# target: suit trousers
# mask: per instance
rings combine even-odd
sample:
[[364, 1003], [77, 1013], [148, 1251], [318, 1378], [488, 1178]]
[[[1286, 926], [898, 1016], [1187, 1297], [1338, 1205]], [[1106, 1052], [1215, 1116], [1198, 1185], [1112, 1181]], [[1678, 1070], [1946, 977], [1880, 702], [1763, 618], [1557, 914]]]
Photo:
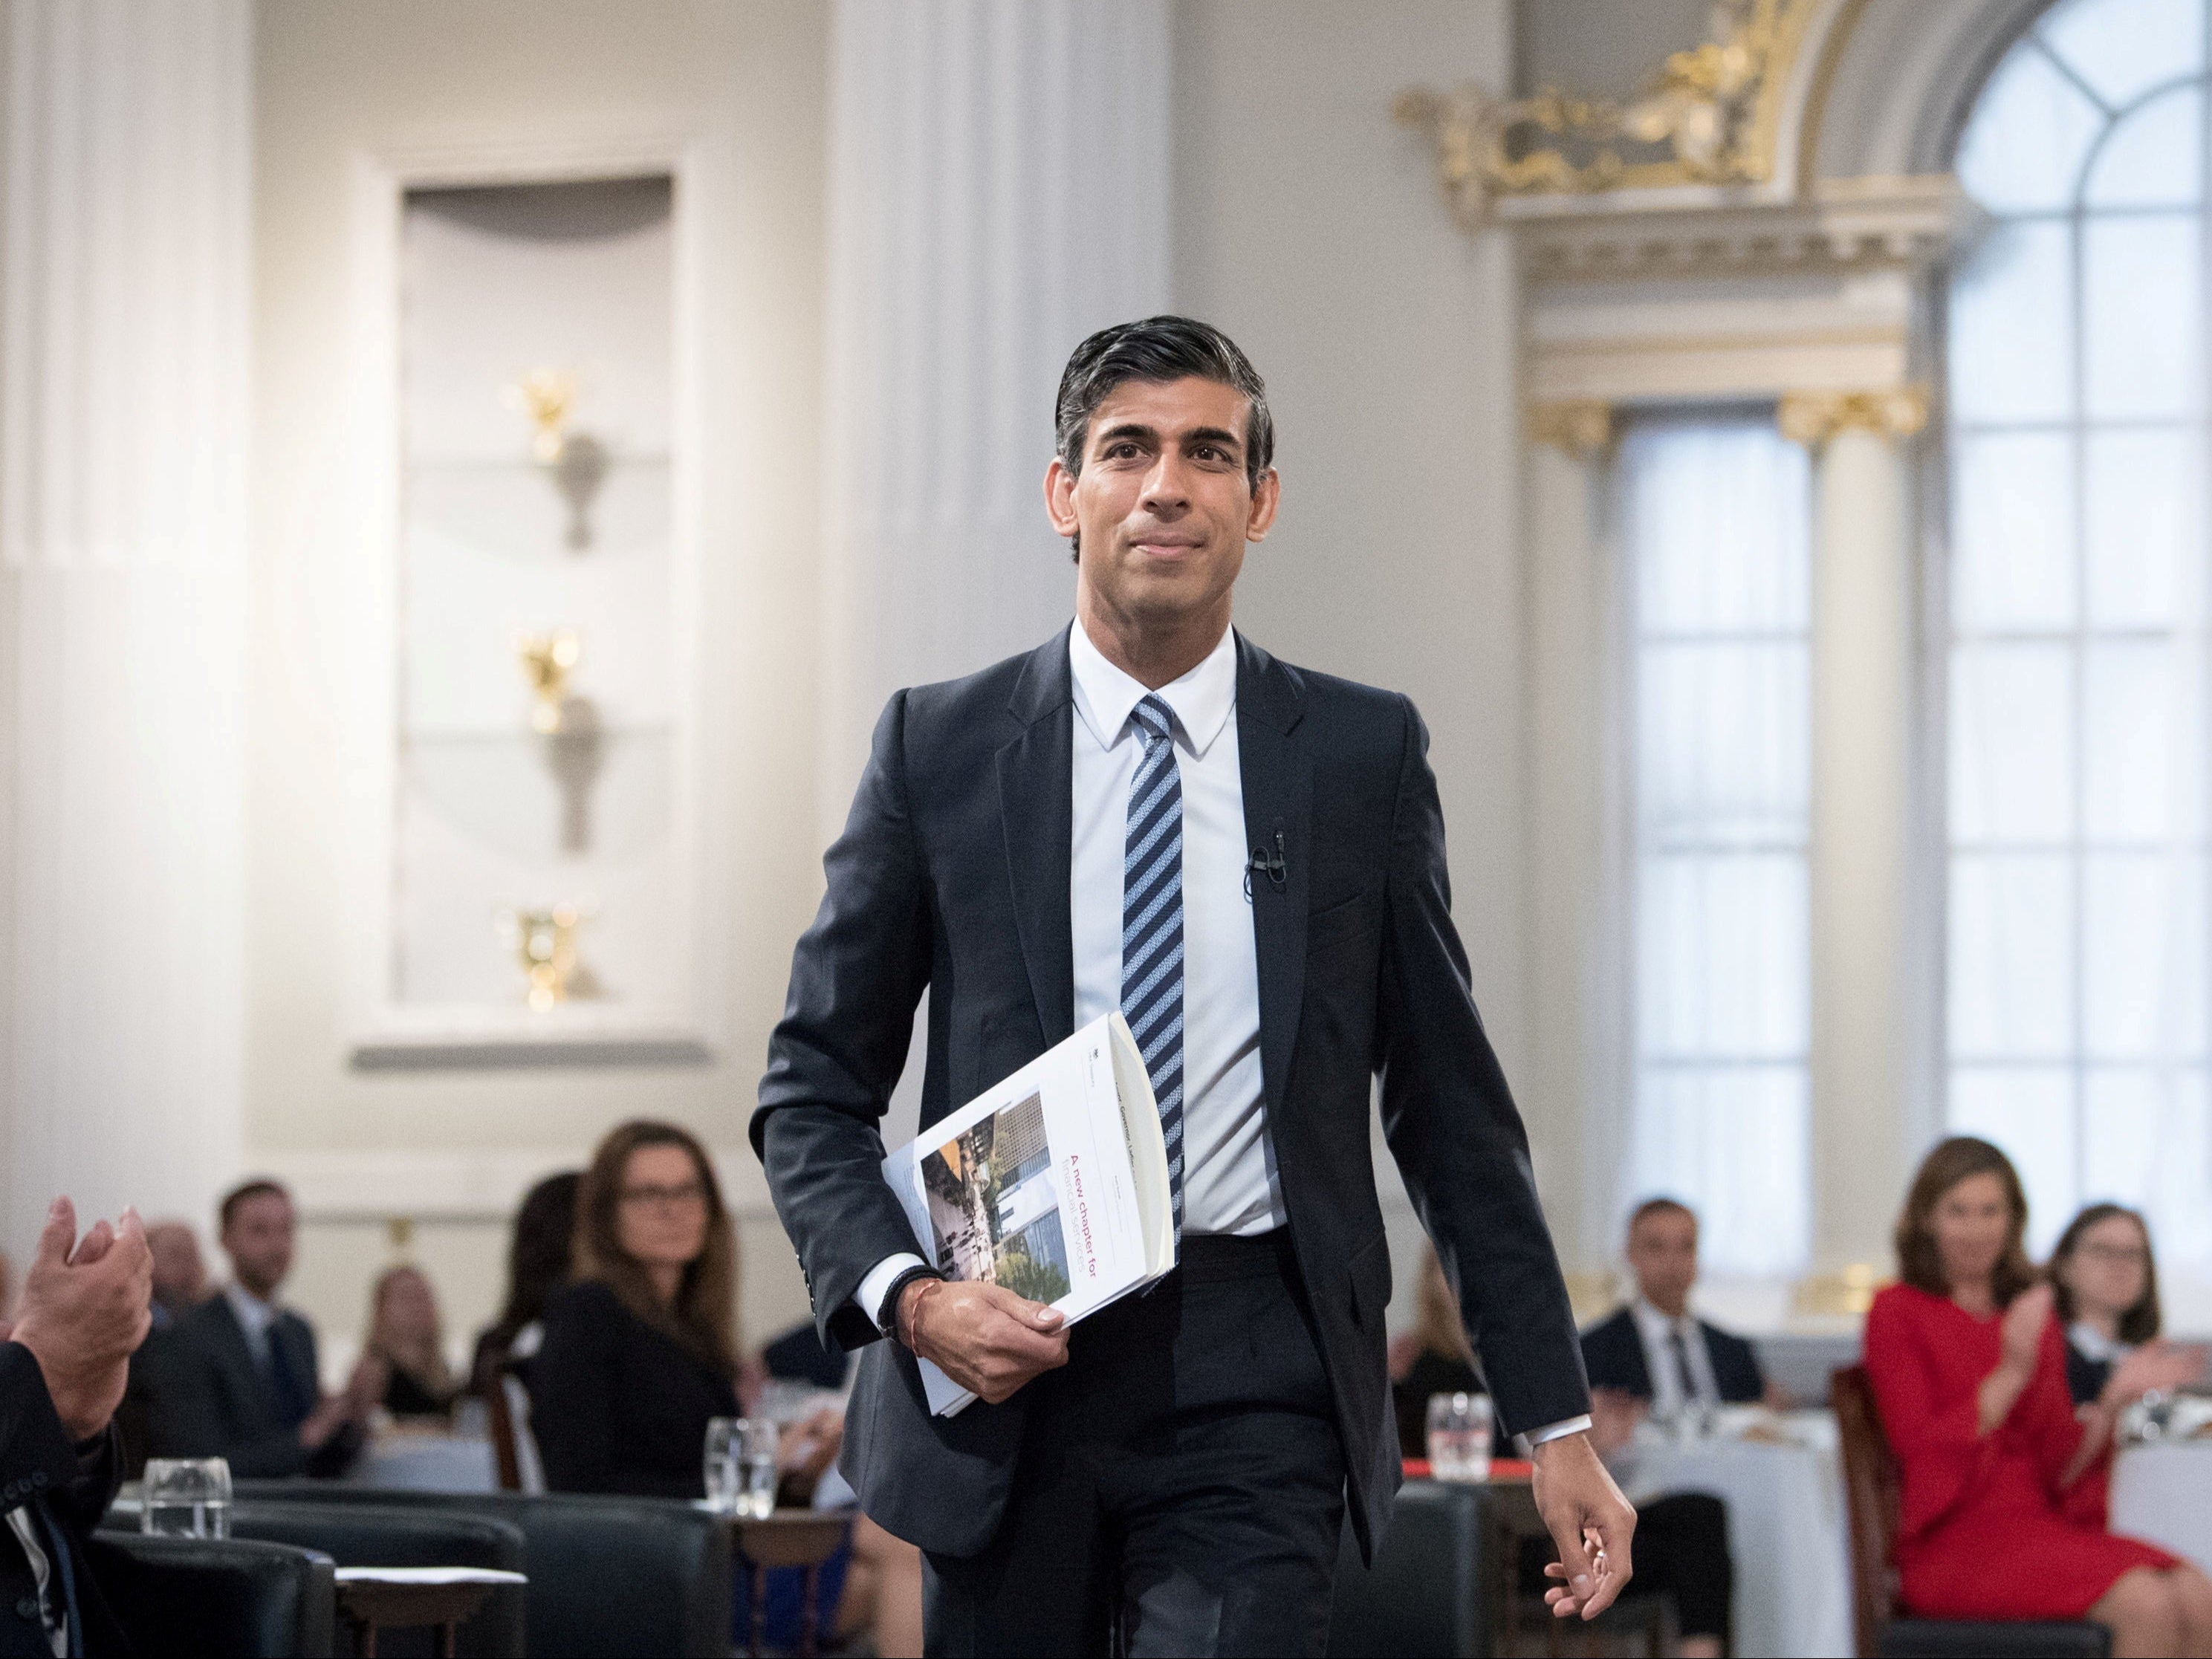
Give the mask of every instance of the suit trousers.
[[1310, 1310], [1284, 1229], [1260, 1237], [1186, 1237], [1178, 1268], [1148, 1292], [1130, 1297], [1083, 1322], [1071, 1332], [1069, 1364], [1036, 1378], [1006, 1513], [990, 1546], [972, 1558], [925, 1554], [926, 1649], [932, 1655], [1321, 1655], [1325, 1645], [1344, 1510], [1345, 1461]]

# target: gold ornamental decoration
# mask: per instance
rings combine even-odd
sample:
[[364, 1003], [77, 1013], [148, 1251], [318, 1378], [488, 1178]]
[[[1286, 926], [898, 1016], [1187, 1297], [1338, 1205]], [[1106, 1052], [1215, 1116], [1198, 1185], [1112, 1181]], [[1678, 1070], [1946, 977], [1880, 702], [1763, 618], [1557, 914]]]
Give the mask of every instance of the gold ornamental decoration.
[[578, 389], [574, 375], [563, 370], [541, 368], [526, 375], [520, 381], [506, 388], [504, 397], [509, 406], [524, 412], [533, 428], [531, 447], [532, 459], [542, 466], [556, 466], [562, 460], [568, 444], [567, 424], [574, 410]]
[[1429, 133], [1437, 147], [1440, 183], [1456, 221], [1470, 231], [1486, 224], [1499, 196], [1603, 191], [1618, 188], [1761, 182], [1772, 176], [1784, 88], [1815, 8], [1814, 0], [1716, 0], [1706, 41], [1669, 56], [1641, 96], [1626, 104], [1607, 99], [1576, 97], [1552, 86], [1520, 99], [1499, 99], [1470, 82], [1449, 94], [1417, 87], [1400, 94], [1393, 107], [1397, 121]]
[[573, 629], [560, 629], [542, 636], [526, 633], [516, 635], [514, 648], [519, 663], [529, 684], [532, 700], [531, 723], [533, 731], [548, 737], [562, 734], [567, 716], [568, 677], [580, 660], [581, 641]]
[[580, 976], [575, 936], [581, 917], [575, 907], [563, 904], [547, 909], [518, 909], [501, 912], [496, 919], [501, 934], [515, 954], [525, 977], [525, 999], [531, 1011], [543, 1014], [577, 994]]
[[1553, 447], [1575, 461], [1587, 461], [1610, 450], [1617, 433], [1613, 404], [1600, 398], [1571, 398], [1531, 402], [1524, 411], [1526, 436], [1532, 444]]
[[1844, 431], [1859, 430], [1894, 441], [1914, 437], [1926, 428], [1931, 402], [1927, 386], [1916, 384], [1875, 391], [1843, 392], [1791, 392], [1784, 393], [1778, 404], [1778, 425], [1783, 437], [1815, 450]]

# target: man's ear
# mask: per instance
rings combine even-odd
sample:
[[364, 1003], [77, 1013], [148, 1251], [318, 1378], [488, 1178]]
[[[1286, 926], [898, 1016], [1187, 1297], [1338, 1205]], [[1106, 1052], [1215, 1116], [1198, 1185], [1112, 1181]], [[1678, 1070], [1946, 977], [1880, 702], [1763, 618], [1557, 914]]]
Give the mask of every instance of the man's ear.
[[1251, 511], [1248, 519], [1247, 541], [1257, 544], [1264, 539], [1273, 522], [1279, 502], [1280, 487], [1279, 473], [1271, 466], [1261, 476], [1253, 491]]
[[1061, 459], [1055, 455], [1049, 465], [1043, 479], [1043, 491], [1048, 516], [1056, 534], [1070, 538], [1079, 532], [1079, 523], [1073, 503], [1077, 476], [1066, 469]]

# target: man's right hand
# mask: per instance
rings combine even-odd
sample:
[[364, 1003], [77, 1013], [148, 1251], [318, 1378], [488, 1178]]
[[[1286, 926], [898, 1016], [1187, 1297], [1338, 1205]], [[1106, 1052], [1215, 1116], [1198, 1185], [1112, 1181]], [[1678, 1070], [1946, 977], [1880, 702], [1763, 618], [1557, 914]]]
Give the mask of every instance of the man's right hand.
[[79, 1243], [73, 1205], [65, 1196], [53, 1202], [25, 1282], [21, 1308], [11, 1335], [37, 1358], [58, 1414], [73, 1439], [86, 1440], [104, 1430], [127, 1385], [129, 1357], [142, 1342], [150, 1325], [151, 1256], [137, 1212], [126, 1209], [118, 1227], [99, 1220]]
[[1002, 1287], [987, 1283], [920, 1279], [910, 1283], [901, 1291], [896, 1322], [900, 1340], [914, 1352], [935, 1363], [954, 1382], [988, 1403], [1000, 1403], [1040, 1372], [1066, 1364], [1068, 1355], [1066, 1316], [1050, 1306], [1030, 1301]]

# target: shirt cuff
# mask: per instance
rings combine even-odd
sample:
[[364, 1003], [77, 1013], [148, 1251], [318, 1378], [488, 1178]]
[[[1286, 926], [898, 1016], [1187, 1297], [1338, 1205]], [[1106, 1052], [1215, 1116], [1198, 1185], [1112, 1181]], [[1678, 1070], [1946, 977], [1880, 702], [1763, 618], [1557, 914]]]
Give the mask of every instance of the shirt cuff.
[[1593, 1425], [1593, 1419], [1588, 1413], [1554, 1423], [1533, 1430], [1521, 1437], [1531, 1449], [1537, 1445], [1575, 1433], [1589, 1431]]
[[898, 1277], [912, 1269], [929, 1266], [918, 1255], [904, 1251], [884, 1259], [866, 1275], [853, 1297], [853, 1304], [873, 1328], [881, 1330], [887, 1325], [889, 1310], [883, 1306], [885, 1297]]

